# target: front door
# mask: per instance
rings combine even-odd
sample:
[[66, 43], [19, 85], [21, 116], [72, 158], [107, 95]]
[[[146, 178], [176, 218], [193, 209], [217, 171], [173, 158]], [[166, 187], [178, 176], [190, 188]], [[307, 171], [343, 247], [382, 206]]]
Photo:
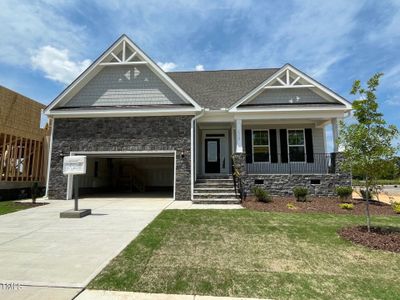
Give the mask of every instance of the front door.
[[220, 173], [220, 139], [216, 139], [206, 138], [205, 141], [205, 173]]

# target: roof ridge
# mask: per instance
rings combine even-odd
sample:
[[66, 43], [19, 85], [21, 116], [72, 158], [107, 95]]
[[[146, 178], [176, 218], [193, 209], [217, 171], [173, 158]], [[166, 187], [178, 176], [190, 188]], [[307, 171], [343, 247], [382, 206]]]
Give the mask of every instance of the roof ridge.
[[278, 70], [281, 68], [277, 67], [273, 67], [269, 68], [258, 68], [240, 69], [229, 69], [211, 70], [198, 71], [194, 70], [176, 71], [166, 72], [167, 74], [178, 73], [195, 73], [214, 72], [225, 72], [244, 71], [253, 71], [272, 70]]

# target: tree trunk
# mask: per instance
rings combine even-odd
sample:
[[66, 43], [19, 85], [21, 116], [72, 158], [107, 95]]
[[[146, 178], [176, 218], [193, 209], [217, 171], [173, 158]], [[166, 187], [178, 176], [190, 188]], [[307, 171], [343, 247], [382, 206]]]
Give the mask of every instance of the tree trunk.
[[366, 211], [367, 225], [367, 229], [369, 233], [370, 231], [371, 223], [369, 207], [369, 185], [366, 179], [366, 193], [365, 191], [366, 199]]

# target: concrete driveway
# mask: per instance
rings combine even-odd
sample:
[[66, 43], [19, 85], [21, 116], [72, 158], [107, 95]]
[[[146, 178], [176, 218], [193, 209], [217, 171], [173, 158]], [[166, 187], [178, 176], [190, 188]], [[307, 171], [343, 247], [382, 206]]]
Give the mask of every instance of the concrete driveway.
[[[75, 295], [84, 287], [147, 225], [167, 206], [172, 202], [170, 200], [153, 198], [140, 199], [124, 198], [98, 198], [80, 200], [80, 208], [92, 208], [92, 215], [81, 219], [59, 219], [59, 212], [73, 207], [73, 201], [53, 201], [48, 205], [0, 216], [0, 298], [20, 299], [22, 298], [39, 299], [69, 299]], [[2, 287], [6, 283], [20, 284], [20, 287], [10, 289]]]

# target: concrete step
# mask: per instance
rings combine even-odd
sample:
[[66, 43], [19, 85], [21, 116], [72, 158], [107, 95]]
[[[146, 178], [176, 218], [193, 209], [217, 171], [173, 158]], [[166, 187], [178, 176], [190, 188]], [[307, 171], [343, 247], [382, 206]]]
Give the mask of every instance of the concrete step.
[[234, 188], [234, 184], [232, 183], [208, 183], [202, 182], [204, 183], [195, 183], [195, 187], [202, 188], [206, 187], [215, 188]]
[[202, 179], [198, 178], [196, 181], [196, 183], [217, 183], [215, 184], [222, 183], [229, 183], [233, 184], [233, 179]]
[[227, 192], [215, 193], [195, 193], [197, 192], [193, 193], [193, 199], [217, 199], [232, 198], [236, 198], [236, 194], [234, 192], [230, 192], [226, 193]]
[[234, 187], [230, 186], [231, 187], [212, 187], [208, 186], [198, 187], [195, 186], [194, 191], [196, 193], [235, 193]]
[[220, 176], [214, 175], [200, 175], [202, 176], [198, 176], [197, 179], [231, 179], [232, 181], [232, 175], [218, 175]]
[[222, 199], [224, 198], [218, 199], [209, 199], [207, 198], [203, 199], [199, 198], [201, 199], [195, 199], [192, 201], [194, 205], [195, 204], [240, 204], [240, 199], [232, 198], [228, 198]]

